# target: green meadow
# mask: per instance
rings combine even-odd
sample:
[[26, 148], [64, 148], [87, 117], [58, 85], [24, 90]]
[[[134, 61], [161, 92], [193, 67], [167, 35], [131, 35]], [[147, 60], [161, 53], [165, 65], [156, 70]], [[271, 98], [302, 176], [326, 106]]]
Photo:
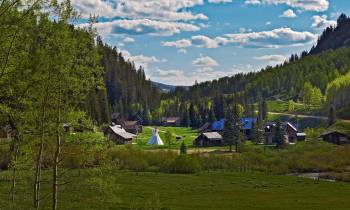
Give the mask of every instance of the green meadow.
[[[220, 172], [189, 174], [139, 173], [114, 170], [102, 170], [93, 169], [89, 170], [76, 170], [67, 172], [66, 177], [67, 184], [61, 186], [59, 204], [60, 209], [80, 210], [109, 209], [160, 209], [197, 210], [201, 209], [226, 210], [232, 209], [237, 210], [248, 210], [252, 209], [267, 210], [293, 210], [297, 209], [308, 210], [348, 210], [350, 205], [350, 183], [328, 182], [288, 176], [279, 176], [261, 173], [249, 172], [244, 173]], [[17, 209], [31, 210], [32, 187], [30, 181], [32, 177], [27, 175], [22, 178], [18, 184], [17, 201], [22, 201], [11, 204], [8, 199], [8, 173], [2, 172], [0, 176], [0, 182], [3, 187], [0, 188], [0, 210]], [[41, 209], [50, 209], [50, 198], [42, 199]], [[46, 196], [51, 186], [44, 181], [42, 195]], [[49, 178], [47, 173], [45, 171], [45, 178]]]
[[[159, 134], [164, 143], [164, 146], [156, 146], [158, 147], [146, 145], [152, 135], [152, 129], [156, 127], [146, 126], [143, 127], [143, 132], [136, 138], [132, 141], [135, 143], [139, 146], [144, 149], [155, 149], [159, 148], [162, 149], [166, 148], [173, 149], [179, 149], [181, 143], [184, 141], [187, 147], [192, 147], [192, 143], [194, 139], [198, 136], [198, 131], [191, 128], [181, 127], [157, 127], [159, 130]], [[169, 130], [173, 135], [172, 139], [170, 144], [166, 141], [165, 134]]]

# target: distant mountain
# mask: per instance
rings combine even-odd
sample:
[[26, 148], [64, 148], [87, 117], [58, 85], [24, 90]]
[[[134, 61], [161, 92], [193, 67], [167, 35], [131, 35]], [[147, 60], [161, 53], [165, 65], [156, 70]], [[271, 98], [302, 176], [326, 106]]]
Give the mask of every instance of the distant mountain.
[[175, 90], [177, 86], [170, 85], [157, 82], [153, 82], [152, 80], [152, 83], [159, 91], [167, 93]]
[[309, 54], [312, 55], [318, 54], [325, 51], [332, 49], [333, 50], [343, 47], [348, 46], [350, 46], [350, 18], [348, 17], [344, 14], [341, 14], [337, 20], [337, 26], [331, 26], [325, 29], [321, 36], [319, 38], [316, 46], [315, 46], [311, 49]]

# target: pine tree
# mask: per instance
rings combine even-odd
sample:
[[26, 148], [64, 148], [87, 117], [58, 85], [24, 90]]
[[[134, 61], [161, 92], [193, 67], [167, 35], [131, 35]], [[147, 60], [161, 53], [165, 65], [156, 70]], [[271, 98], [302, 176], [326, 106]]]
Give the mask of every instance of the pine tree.
[[187, 154], [187, 147], [184, 142], [184, 140], [181, 144], [180, 149], [180, 154], [183, 155]]
[[276, 147], [279, 148], [283, 148], [285, 144], [284, 131], [282, 127], [281, 122], [277, 122], [276, 125], [275, 135], [274, 138], [274, 142], [276, 142]]
[[227, 109], [224, 130], [224, 139], [225, 143], [229, 146], [229, 151], [232, 152], [232, 146], [235, 145], [236, 151], [236, 152], [240, 152], [242, 141], [241, 133], [240, 128], [241, 127], [240, 122], [240, 117], [238, 108], [237, 104], [234, 104], [234, 106]]

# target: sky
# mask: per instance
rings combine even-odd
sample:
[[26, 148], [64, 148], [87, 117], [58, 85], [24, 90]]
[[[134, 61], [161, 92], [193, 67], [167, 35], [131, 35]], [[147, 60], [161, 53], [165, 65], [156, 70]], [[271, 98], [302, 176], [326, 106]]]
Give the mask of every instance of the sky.
[[316, 42], [323, 29], [328, 26], [336, 24], [337, 17], [342, 13], [350, 15], [350, 0], [345, 0], [72, 0], [73, 5], [81, 15], [81, 20], [77, 23], [77, 27], [84, 27], [86, 21], [90, 14], [99, 15], [99, 21], [95, 26], [104, 42], [117, 47], [126, 58], [144, 67], [147, 77], [154, 81], [172, 85], [193, 85], [195, 81], [200, 82], [211, 80], [244, 72], [257, 71], [269, 65], [273, 66], [282, 63], [293, 53], [300, 53], [304, 50], [309, 50]]

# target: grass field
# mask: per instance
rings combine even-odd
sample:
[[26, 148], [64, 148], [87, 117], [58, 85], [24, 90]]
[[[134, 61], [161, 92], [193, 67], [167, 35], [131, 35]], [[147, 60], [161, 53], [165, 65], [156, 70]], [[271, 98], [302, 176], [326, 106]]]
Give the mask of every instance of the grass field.
[[[159, 134], [165, 145], [163, 146], [158, 147], [146, 145], [152, 135], [152, 128], [154, 127], [148, 126], [143, 126], [143, 131], [138, 137], [133, 140], [136, 144], [142, 148], [146, 149], [165, 148], [175, 149], [179, 149], [181, 143], [182, 143], [183, 140], [187, 146], [188, 147], [192, 147], [192, 143], [194, 139], [198, 136], [197, 130], [193, 130], [192, 128], [178, 127], [158, 127], [159, 131]], [[170, 147], [169, 146], [165, 140], [165, 131], [169, 131], [174, 135]], [[180, 140], [176, 140], [176, 136], [182, 137], [181, 138]]]
[[[220, 172], [202, 173], [191, 175], [143, 173], [137, 173], [117, 171], [110, 171], [87, 170], [83, 171], [70, 171], [65, 181], [70, 181], [68, 185], [63, 185], [60, 190], [59, 209], [79, 210], [129, 209], [158, 209], [201, 210], [205, 209], [226, 210], [232, 209], [237, 210], [248, 210], [252, 209], [267, 210], [293, 210], [297, 209], [308, 210], [348, 210], [350, 205], [350, 184], [344, 183], [334, 183], [294, 177], [268, 175], [260, 173], [242, 173]], [[23, 209], [30, 210], [32, 189], [28, 182], [31, 181], [31, 176], [21, 180], [18, 184], [17, 202], [15, 206], [11, 206], [8, 200], [8, 190], [7, 173], [1, 172], [0, 177], [0, 210], [17, 209]], [[41, 209], [50, 209], [50, 197], [42, 200]], [[43, 188], [46, 192], [51, 187], [48, 182], [43, 182]], [[43, 191], [42, 195], [46, 195]]]

